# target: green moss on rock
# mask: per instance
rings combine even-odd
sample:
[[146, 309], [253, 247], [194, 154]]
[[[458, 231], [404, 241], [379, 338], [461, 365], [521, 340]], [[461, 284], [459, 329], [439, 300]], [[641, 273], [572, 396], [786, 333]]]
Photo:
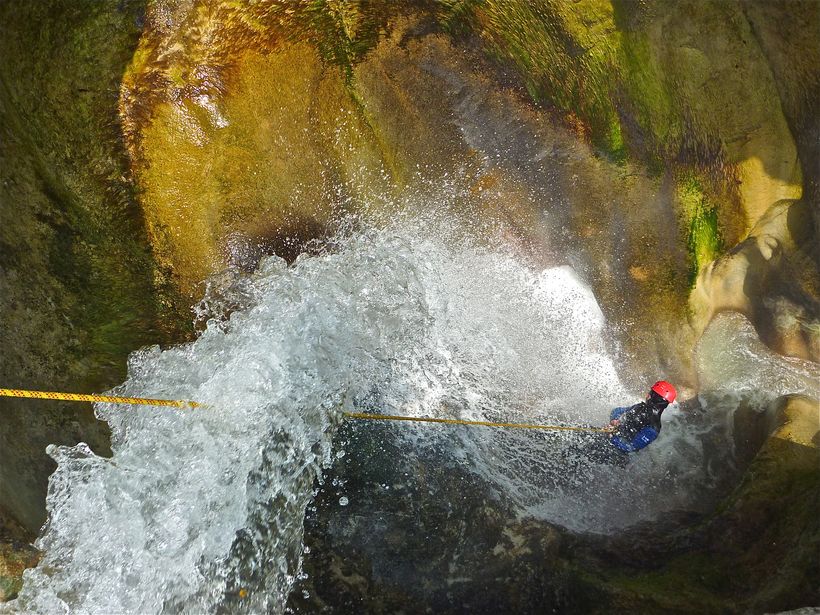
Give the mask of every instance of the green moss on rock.
[[717, 205], [713, 204], [705, 194], [701, 184], [696, 177], [691, 175], [679, 181], [677, 195], [684, 221], [684, 226], [688, 227], [686, 240], [690, 266], [689, 279], [690, 286], [694, 285], [699, 272], [709, 263], [719, 256], [722, 250], [722, 242], [720, 230], [718, 226], [718, 210]]
[[528, 92], [536, 102], [552, 105], [566, 112], [577, 114], [589, 127], [591, 140], [612, 158], [623, 159], [624, 147], [617, 110], [613, 102], [613, 74], [617, 72], [616, 59], [618, 42], [612, 6], [609, 0], [585, 0], [573, 3], [548, 0], [536, 3], [517, 0], [493, 0], [486, 2], [443, 2], [441, 19], [444, 27], [453, 32], [475, 31], [485, 41], [488, 53], [499, 61], [513, 64], [518, 71]]
[[[125, 160], [117, 118], [117, 102], [120, 79], [138, 38], [143, 5], [139, 2], [84, 2], [54, 0], [47, 2], [6, 2], [0, 5], [3, 32], [0, 43], [0, 197], [3, 219], [0, 229], [0, 324], [4, 344], [0, 362], [0, 380], [3, 386], [95, 392], [120, 382], [124, 374], [127, 352], [160, 338], [153, 262]], [[0, 430], [0, 465], [5, 473], [0, 488], [0, 506], [33, 531], [43, 522], [46, 479], [54, 466], [43, 450], [48, 443], [74, 444], [83, 439], [99, 452], [107, 452], [107, 428], [94, 420], [89, 406], [2, 399]], [[167, 330], [178, 331], [174, 317], [168, 317]]]
[[[781, 108], [767, 53], [781, 66], [784, 48], [795, 54], [794, 48], [765, 39], [769, 45], [765, 50], [756, 42], [742, 2], [715, 0], [688, 0], [673, 3], [606, 0], [520, 2], [516, 0], [439, 2], [442, 25], [457, 35], [475, 34], [493, 58], [516, 69], [528, 94], [537, 102], [552, 105], [581, 122], [593, 143], [612, 160], [623, 160], [628, 153], [659, 172], [672, 167], [689, 172], [706, 172], [723, 183], [722, 217], [740, 217], [743, 230], [748, 230], [775, 200], [800, 197], [800, 166], [794, 141]], [[797, 87], [790, 83], [789, 88], [790, 101]]]

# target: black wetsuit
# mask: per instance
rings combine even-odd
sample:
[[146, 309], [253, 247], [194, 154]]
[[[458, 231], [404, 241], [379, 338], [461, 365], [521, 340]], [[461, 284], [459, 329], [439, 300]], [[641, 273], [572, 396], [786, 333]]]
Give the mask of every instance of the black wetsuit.
[[612, 434], [603, 434], [594, 441], [587, 451], [587, 455], [595, 462], [622, 466], [626, 465], [629, 453], [642, 449], [653, 441], [661, 431], [661, 416], [668, 403], [664, 400], [656, 398], [650, 393], [650, 399], [628, 407], [614, 408], [609, 419], [619, 421]]
[[627, 409], [617, 408], [610, 417], [619, 421], [612, 438], [614, 445], [625, 452], [630, 452], [641, 449], [655, 439], [661, 431], [661, 415], [666, 406], [662, 404], [656, 404], [650, 401], [643, 401]]

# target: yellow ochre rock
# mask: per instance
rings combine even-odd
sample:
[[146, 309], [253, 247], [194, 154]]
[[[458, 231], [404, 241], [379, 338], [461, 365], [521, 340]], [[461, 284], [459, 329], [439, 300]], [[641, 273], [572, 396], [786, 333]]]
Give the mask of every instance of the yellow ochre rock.
[[817, 449], [820, 448], [820, 401], [804, 396], [790, 396], [784, 401], [781, 413], [781, 424], [770, 437]]

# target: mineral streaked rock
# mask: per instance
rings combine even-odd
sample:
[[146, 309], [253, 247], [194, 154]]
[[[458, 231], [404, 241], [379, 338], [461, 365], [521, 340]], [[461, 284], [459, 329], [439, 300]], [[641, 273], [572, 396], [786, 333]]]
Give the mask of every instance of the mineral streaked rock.
[[764, 342], [780, 353], [820, 362], [820, 273], [812, 257], [811, 209], [806, 201], [779, 201], [771, 206], [749, 233], [748, 237], [724, 255], [704, 268], [690, 297], [692, 323], [695, 330], [702, 333], [714, 315], [722, 311], [733, 310], [746, 315], [755, 326]]
[[40, 555], [31, 544], [33, 535], [10, 518], [3, 516], [0, 512], [0, 602], [13, 599], [19, 591], [22, 585], [22, 574], [24, 570], [37, 564]]
[[820, 449], [820, 401], [802, 396], [791, 396], [784, 401], [781, 412], [781, 424], [770, 437], [776, 439], [787, 441], [809, 448]]

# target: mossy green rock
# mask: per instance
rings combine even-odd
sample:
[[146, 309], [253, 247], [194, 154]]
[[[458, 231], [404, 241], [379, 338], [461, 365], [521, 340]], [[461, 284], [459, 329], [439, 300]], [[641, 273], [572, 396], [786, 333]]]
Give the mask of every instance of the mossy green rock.
[[[0, 6], [3, 34], [0, 38], [0, 283], [0, 381], [3, 387], [95, 392], [118, 383], [123, 378], [126, 354], [149, 340], [158, 340], [153, 263], [132, 188], [124, 176], [128, 173], [117, 122], [119, 80], [138, 38], [141, 3], [52, 1], [43, 3], [5, 2]], [[47, 476], [54, 467], [44, 450], [49, 443], [74, 444], [81, 439], [103, 454], [108, 448], [106, 427], [94, 419], [89, 406], [0, 399], [0, 506], [34, 532], [45, 519], [44, 501]]]
[[22, 575], [24, 570], [37, 564], [39, 558], [39, 554], [30, 543], [30, 533], [13, 520], [0, 512], [0, 603], [14, 598], [22, 587]]
[[[576, 2], [549, 0], [534, 3], [511, 0], [444, 2], [452, 11], [451, 29], [474, 32], [482, 38], [495, 56], [516, 66], [534, 99], [552, 104], [578, 116], [589, 128], [591, 139], [617, 160], [623, 157], [622, 148], [652, 165], [689, 167], [700, 170], [719, 180], [721, 195], [734, 197], [723, 204], [722, 220], [735, 236], [752, 226], [773, 201], [801, 196], [801, 170], [794, 138], [782, 109], [768, 53], [795, 54], [792, 60], [802, 68], [783, 76], [793, 91], [802, 89], [800, 80], [815, 64], [817, 44], [807, 41], [808, 58], [789, 44], [786, 36], [779, 42], [770, 37], [768, 48], [760, 45], [742, 2], [695, 0], [674, 3], [591, 0]], [[801, 33], [820, 23], [810, 5], [799, 6], [806, 21], [794, 25]], [[762, 20], [776, 18], [773, 10]]]

